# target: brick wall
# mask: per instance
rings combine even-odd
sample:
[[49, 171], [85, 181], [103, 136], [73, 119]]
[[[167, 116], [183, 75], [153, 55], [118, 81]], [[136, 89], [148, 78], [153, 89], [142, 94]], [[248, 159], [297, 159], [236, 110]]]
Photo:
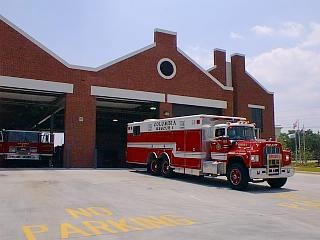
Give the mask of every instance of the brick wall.
[[[21, 34], [8, 25], [4, 21], [0, 21], [0, 75], [70, 83], [74, 85], [74, 94], [66, 94], [65, 121], [65, 165], [72, 167], [94, 167], [94, 154], [96, 131], [96, 98], [90, 95], [90, 89], [91, 85], [106, 87], [129, 89], [210, 99], [227, 101], [228, 108], [224, 110], [224, 115], [236, 115], [249, 117], [247, 104], [257, 104], [266, 106], [264, 122], [265, 129], [264, 136], [268, 137], [274, 135], [273, 105], [273, 95], [266, 92], [245, 73], [244, 58], [237, 56], [232, 56], [232, 71], [234, 87], [234, 91], [224, 90], [177, 49], [177, 35], [159, 31], [154, 32], [154, 38], [156, 46], [101, 70], [97, 72], [80, 70], [69, 68]], [[216, 49], [214, 53], [215, 68], [209, 73], [226, 86], [226, 51]], [[163, 58], [169, 58], [175, 62], [177, 69], [177, 73], [173, 79], [167, 80], [161, 77], [157, 71], [157, 62]], [[164, 117], [163, 112], [167, 111], [172, 113], [172, 105], [168, 103], [160, 103], [160, 116]], [[83, 117], [83, 121], [79, 121], [79, 117]]]
[[65, 167], [94, 167], [94, 157], [96, 133], [96, 99], [94, 96], [90, 96], [90, 92], [91, 86], [89, 82], [84, 79], [75, 84], [74, 90], [74, 94], [67, 94], [66, 97], [65, 120], [65, 142], [64, 163]]
[[71, 70], [57, 60], [41, 49], [35, 44], [27, 39], [4, 22], [0, 20], [0, 69], [0, 75], [7, 76], [21, 77], [35, 79], [39, 79], [66, 82], [72, 82], [69, 76]]
[[217, 79], [224, 85], [226, 85], [226, 51], [218, 49], [215, 49], [214, 52], [214, 69], [211, 70], [210, 73], [213, 76]]
[[[225, 86], [227, 85], [226, 59], [226, 51], [219, 49], [214, 49], [214, 54], [213, 52], [214, 58], [214, 66], [210, 71], [209, 69], [209, 73]], [[234, 91], [225, 91], [224, 94], [226, 99], [228, 99], [228, 108], [224, 110], [224, 115], [231, 116], [235, 115], [234, 114], [234, 104], [233, 99]]]
[[[66, 94], [65, 123], [65, 147], [66, 149], [65, 158], [68, 153], [68, 166], [73, 167], [93, 167], [93, 154], [95, 143], [95, 112], [96, 108], [95, 97], [90, 96], [90, 84], [87, 80], [88, 72], [70, 69], [33, 43], [2, 21], [0, 21], [0, 75], [60, 82], [70, 83], [74, 84], [74, 94]], [[84, 122], [79, 123], [78, 119], [79, 115], [84, 117]], [[72, 145], [72, 151], [69, 149]]]
[[273, 94], [269, 93], [250, 77], [245, 70], [245, 56], [238, 54], [236, 54], [231, 57], [232, 71], [232, 75], [234, 90], [234, 116], [243, 116], [251, 120], [250, 107], [249, 109], [248, 104], [260, 105], [265, 106], [265, 110], [263, 110], [263, 124], [264, 128], [262, 134], [262, 138], [275, 138], [274, 117], [274, 107]]
[[[232, 91], [229, 93], [213, 82], [208, 76], [195, 66], [179, 52], [177, 51], [176, 42], [176, 36], [157, 32], [155, 32], [156, 47], [148, 50], [138, 55], [115, 64], [100, 71], [96, 74], [94, 84], [101, 86], [129, 89], [137, 89], [143, 91], [157, 92], [171, 94], [221, 100], [232, 101]], [[177, 72], [174, 78], [170, 80], [166, 80], [159, 75], [157, 71], [157, 62], [163, 58], [169, 58], [174, 61], [177, 67]]]

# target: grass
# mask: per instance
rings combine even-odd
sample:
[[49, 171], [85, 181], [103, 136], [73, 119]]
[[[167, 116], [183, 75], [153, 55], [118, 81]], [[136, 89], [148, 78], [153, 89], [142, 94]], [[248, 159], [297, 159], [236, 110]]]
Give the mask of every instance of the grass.
[[308, 163], [294, 163], [295, 170], [298, 171], [317, 172], [319, 172], [320, 174], [320, 168], [317, 162], [310, 162]]

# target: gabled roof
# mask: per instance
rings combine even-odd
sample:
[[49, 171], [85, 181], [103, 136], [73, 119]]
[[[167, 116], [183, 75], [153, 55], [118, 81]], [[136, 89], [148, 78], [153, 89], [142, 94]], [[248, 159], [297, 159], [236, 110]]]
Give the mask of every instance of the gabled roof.
[[[0, 14], [0, 19], [16, 31], [22, 35], [41, 49], [47, 53], [52, 57], [70, 69], [74, 69], [88, 71], [97, 72], [108, 67], [125, 60], [155, 47], [156, 47], [156, 43], [153, 43], [147, 46], [137, 50], [133, 52], [111, 61], [98, 67], [94, 68], [95, 67], [90, 67], [75, 65], [69, 63], [60, 57], [41, 43], [25, 32], [17, 26], [7, 19]], [[233, 91], [233, 87], [225, 86], [197, 63], [184, 52], [181, 49], [177, 48], [177, 51], [181, 54], [196, 67], [210, 79], [220, 87], [225, 90]], [[162, 29], [157, 28], [153, 31], [172, 35], [176, 35], [178, 33]]]
[[203, 68], [191, 58], [184, 52], [180, 49], [178, 47], [178, 52], [180, 53], [192, 63], [208, 77], [224, 90], [228, 90], [232, 91], [233, 89], [233, 87], [225, 86], [219, 81], [214, 77], [207, 71]]
[[244, 72], [259, 86], [267, 93], [270, 94], [274, 94], [274, 92], [272, 92], [266, 89], [259, 81], [246, 71]]
[[7, 19], [1, 15], [0, 16], [0, 20], [4, 22], [16, 31], [22, 35], [41, 49], [47, 53], [52, 57], [67, 67], [73, 69], [74, 69], [97, 72], [105, 68], [117, 63], [143, 52], [155, 47], [157, 45], [154, 43], [140, 49], [116, 59], [111, 61], [96, 68], [77, 65], [74, 65], [69, 63], [60, 57], [41, 43], [25, 32], [20, 28]]

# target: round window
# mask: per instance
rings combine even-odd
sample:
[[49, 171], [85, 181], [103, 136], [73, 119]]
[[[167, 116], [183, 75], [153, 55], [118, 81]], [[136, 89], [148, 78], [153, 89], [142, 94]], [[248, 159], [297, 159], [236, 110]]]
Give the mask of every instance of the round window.
[[171, 59], [167, 58], [163, 58], [158, 62], [157, 69], [160, 76], [166, 79], [171, 79], [175, 76], [176, 72], [176, 66], [174, 62]]

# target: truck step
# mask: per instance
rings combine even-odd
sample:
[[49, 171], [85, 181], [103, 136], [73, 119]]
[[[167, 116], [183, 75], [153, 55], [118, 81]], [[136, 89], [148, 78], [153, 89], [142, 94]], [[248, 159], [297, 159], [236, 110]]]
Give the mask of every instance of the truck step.
[[223, 164], [222, 162], [212, 161], [204, 161], [203, 163], [202, 172], [205, 174], [219, 175], [219, 174], [223, 173]]

